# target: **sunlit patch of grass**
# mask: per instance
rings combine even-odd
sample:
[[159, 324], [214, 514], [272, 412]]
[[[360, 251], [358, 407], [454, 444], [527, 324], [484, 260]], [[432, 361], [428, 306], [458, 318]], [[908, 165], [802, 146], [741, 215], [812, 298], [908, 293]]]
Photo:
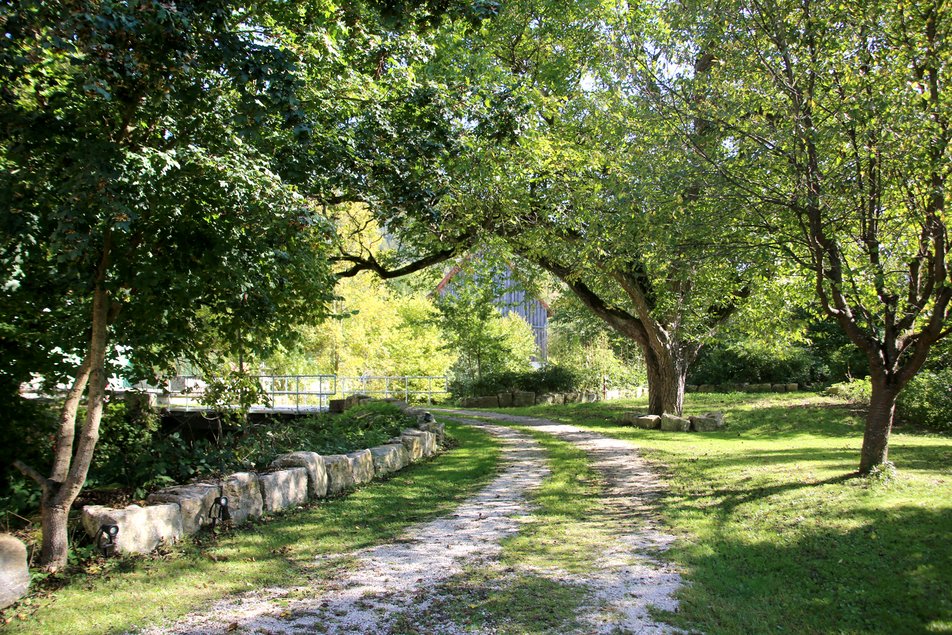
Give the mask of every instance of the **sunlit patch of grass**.
[[501, 635], [558, 634], [573, 631], [580, 626], [577, 617], [578, 609], [585, 601], [589, 593], [588, 588], [529, 572], [521, 572], [496, 566], [469, 569], [441, 583], [433, 595], [433, 601], [425, 614], [409, 613], [398, 616], [390, 631], [396, 635], [404, 635], [432, 632], [429, 627], [434, 625], [445, 626], [450, 623], [466, 630], [490, 630]]
[[221, 535], [213, 541], [205, 534], [202, 545], [188, 541], [157, 557], [127, 559], [121, 567], [101, 576], [77, 576], [47, 599], [38, 599], [26, 621], [18, 619], [16, 609], [3, 614], [13, 620], [1, 632], [34, 633], [47, 635], [119, 632], [144, 624], [178, 617], [189, 611], [231, 594], [267, 586], [290, 587], [325, 578], [348, 566], [348, 560], [323, 560], [318, 556], [348, 552], [394, 539], [406, 527], [446, 514], [490, 479], [498, 471], [499, 445], [479, 429], [449, 424], [448, 429], [459, 442], [459, 446], [430, 462], [414, 465], [385, 481], [373, 483], [343, 498], [321, 500], [309, 508]]
[[890, 457], [898, 470], [890, 480], [855, 477], [863, 431], [862, 417], [852, 406], [831, 398], [799, 393], [779, 395], [689, 395], [686, 405], [688, 415], [719, 409], [727, 414], [728, 428], [713, 433], [665, 433], [622, 426], [621, 415], [627, 409], [645, 410], [644, 402], [615, 402], [513, 409], [506, 412], [534, 415], [581, 426], [638, 444], [644, 456], [665, 473], [669, 491], [659, 502], [659, 514], [680, 539], [666, 555], [680, 565], [690, 583], [681, 590], [679, 612], [663, 616], [679, 627], [711, 633], [884, 633], [949, 632], [952, 613], [952, 437], [900, 429], [891, 439]]
[[602, 510], [603, 504], [600, 497], [604, 486], [585, 452], [572, 444], [526, 427], [515, 427], [530, 435], [545, 448], [551, 473], [531, 496], [536, 507], [530, 519], [521, 527], [519, 533], [503, 541], [503, 562], [508, 565], [516, 565], [578, 573], [590, 572], [607, 541], [611, 540], [613, 527], [607, 523]]

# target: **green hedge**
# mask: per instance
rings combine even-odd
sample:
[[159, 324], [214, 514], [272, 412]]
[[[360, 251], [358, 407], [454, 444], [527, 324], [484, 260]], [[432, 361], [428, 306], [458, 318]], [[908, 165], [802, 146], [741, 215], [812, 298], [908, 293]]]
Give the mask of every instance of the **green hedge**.
[[553, 365], [529, 372], [508, 372], [485, 375], [481, 378], [473, 380], [458, 379], [450, 383], [450, 392], [456, 398], [492, 395], [502, 392], [517, 391], [526, 391], [539, 393], [554, 392], [574, 392], [580, 390], [581, 380], [575, 372], [567, 368]]
[[908, 384], [900, 395], [898, 403], [898, 414], [901, 420], [939, 431], [952, 432], [952, 369], [947, 368], [939, 370], [923, 370]]

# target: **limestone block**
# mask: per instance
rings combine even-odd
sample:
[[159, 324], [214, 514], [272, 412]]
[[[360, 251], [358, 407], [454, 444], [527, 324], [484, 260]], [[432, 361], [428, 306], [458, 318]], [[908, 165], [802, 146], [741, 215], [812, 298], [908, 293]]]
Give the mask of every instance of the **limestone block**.
[[598, 394], [593, 392], [586, 392], [582, 394], [581, 401], [584, 403], [592, 403], [598, 401]]
[[290, 508], [296, 507], [305, 503], [307, 499], [308, 487], [308, 473], [306, 468], [300, 467], [294, 467], [257, 475], [260, 484], [264, 509], [269, 512], [275, 512]]
[[705, 415], [703, 416], [693, 416], [689, 418], [691, 423], [691, 429], [700, 432], [708, 432], [715, 431], [723, 427], [723, 418], [718, 419], [717, 417]]
[[328, 478], [328, 494], [337, 494], [353, 488], [355, 483], [352, 464], [348, 456], [344, 455], [323, 456]]
[[581, 397], [580, 393], [576, 392], [569, 392], [564, 394], [564, 403], [567, 404], [578, 403]]
[[499, 399], [497, 395], [490, 395], [488, 396], [481, 396], [473, 398], [470, 407], [479, 408], [494, 408], [499, 407]]
[[264, 508], [260, 485], [257, 474], [248, 472], [241, 472], [228, 475], [222, 482], [222, 495], [227, 497], [230, 517], [234, 524], [242, 524], [250, 518], [261, 517]]
[[629, 425], [636, 425], [638, 419], [645, 415], [636, 411], [626, 411], [622, 416], [622, 423]]
[[5, 534], [0, 534], [0, 609], [10, 606], [27, 593], [30, 580], [27, 557], [27, 550], [25, 544], [11, 535]]
[[436, 443], [440, 446], [444, 446], [446, 441], [445, 428], [445, 424], [436, 421], [430, 413], [425, 413], [418, 423], [418, 429], [431, 432], [436, 436]]
[[564, 403], [564, 395], [553, 393], [544, 393], [536, 396], [536, 405], [559, 405]]
[[370, 449], [375, 475], [379, 477], [386, 475], [404, 468], [410, 461], [409, 453], [404, 445], [401, 443], [378, 446]]
[[685, 432], [689, 431], [691, 427], [691, 423], [689, 419], [668, 414], [661, 415], [660, 427], [662, 431], [680, 431]]
[[787, 391], [788, 392], [797, 392], [799, 389], [799, 385], [796, 383], [789, 383], [786, 385]]
[[182, 517], [179, 505], [174, 503], [145, 506], [131, 505], [120, 510], [96, 505], [84, 507], [82, 511], [82, 524], [90, 537], [95, 538], [103, 524], [113, 524], [119, 526], [119, 532], [116, 538], [116, 552], [121, 553], [149, 553], [161, 544], [174, 542], [184, 535]]
[[497, 395], [500, 407], [513, 407], [513, 394], [510, 392], [502, 392]]
[[520, 391], [513, 392], [513, 405], [516, 407], [525, 407], [535, 405], [536, 394], [534, 392]]
[[420, 460], [424, 457], [424, 440], [421, 436], [412, 434], [401, 434], [400, 441], [407, 451], [410, 462], [416, 462]]
[[771, 391], [777, 393], [784, 393], [787, 391], [786, 384], [773, 384], [771, 387]]
[[359, 485], [372, 481], [374, 477], [375, 472], [372, 454], [369, 450], [365, 449], [349, 453], [346, 455], [350, 461], [355, 484]]
[[195, 534], [202, 527], [210, 523], [209, 512], [215, 499], [219, 496], [220, 488], [218, 484], [202, 483], [174, 486], [160, 490], [149, 495], [147, 499], [149, 505], [163, 503], [174, 503], [178, 505], [181, 513], [183, 530], [186, 535]]
[[308, 492], [311, 497], [322, 497], [327, 495], [328, 479], [323, 457], [317, 453], [304, 451], [298, 451], [277, 457], [271, 464], [271, 468], [301, 467], [307, 469], [308, 479]]
[[401, 438], [405, 438], [408, 436], [416, 436], [420, 438], [422, 443], [422, 457], [428, 457], [434, 455], [437, 449], [436, 436], [434, 433], [422, 430], [414, 429], [406, 429], [401, 432]]
[[339, 414], [344, 412], [347, 408], [347, 399], [330, 399], [328, 406], [329, 412]]
[[637, 418], [636, 424], [639, 428], [646, 429], [658, 429], [661, 425], [661, 417], [657, 415], [645, 415]]

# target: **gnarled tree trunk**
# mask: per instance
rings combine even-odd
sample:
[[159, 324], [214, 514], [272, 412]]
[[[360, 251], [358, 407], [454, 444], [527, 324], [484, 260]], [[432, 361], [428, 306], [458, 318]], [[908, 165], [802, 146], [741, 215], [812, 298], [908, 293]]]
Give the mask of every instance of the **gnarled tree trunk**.
[[655, 415], [672, 414], [680, 416], [683, 412], [684, 391], [688, 364], [679, 363], [678, 356], [666, 351], [659, 354], [649, 348], [645, 348], [644, 352], [647, 372], [649, 400], [649, 414]]

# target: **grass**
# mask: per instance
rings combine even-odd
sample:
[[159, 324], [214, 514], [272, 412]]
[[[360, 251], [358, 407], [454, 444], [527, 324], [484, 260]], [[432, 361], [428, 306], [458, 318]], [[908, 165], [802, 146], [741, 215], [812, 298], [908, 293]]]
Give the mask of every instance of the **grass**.
[[373, 483], [343, 498], [322, 500], [306, 510], [285, 515], [251, 527], [229, 533], [203, 545], [187, 542], [155, 557], [122, 559], [106, 573], [73, 576], [66, 585], [45, 597], [37, 596], [4, 615], [12, 620], [1, 632], [56, 634], [115, 633], [162, 619], [173, 619], [210, 602], [235, 593], [268, 585], [287, 587], [328, 578], [348, 561], [324, 565], [314, 564], [318, 555], [344, 553], [393, 539], [406, 527], [447, 513], [497, 473], [499, 446], [481, 430], [450, 424], [446, 427], [461, 445], [433, 461], [412, 466], [383, 482]]
[[607, 540], [610, 529], [598, 520], [602, 506], [599, 497], [603, 486], [584, 451], [571, 444], [530, 428], [512, 426], [534, 438], [544, 448], [550, 473], [529, 496], [533, 506], [531, 515], [520, 527], [519, 532], [502, 540], [502, 556], [497, 563], [480, 567], [472, 567], [440, 584], [433, 604], [425, 615], [399, 616], [392, 631], [398, 635], [430, 632], [428, 627], [454, 623], [464, 628], [484, 630], [488, 628], [501, 635], [557, 633], [568, 632], [578, 627], [578, 608], [590, 598], [588, 587], [563, 581], [563, 573], [589, 573]]
[[668, 556], [680, 565], [688, 583], [679, 594], [679, 612], [659, 616], [681, 628], [709, 633], [952, 633], [952, 438], [899, 429], [891, 439], [890, 457], [899, 470], [892, 478], [856, 478], [862, 434], [862, 417], [842, 401], [805, 394], [780, 395], [688, 395], [687, 414], [716, 410], [725, 412], [730, 427], [715, 433], [681, 434], [647, 431], [620, 425], [620, 414], [628, 408], [646, 409], [644, 402], [617, 402], [511, 409], [506, 412], [535, 415], [578, 425], [638, 444], [647, 458], [666, 472], [670, 490], [659, 502], [659, 513], [679, 539]]

